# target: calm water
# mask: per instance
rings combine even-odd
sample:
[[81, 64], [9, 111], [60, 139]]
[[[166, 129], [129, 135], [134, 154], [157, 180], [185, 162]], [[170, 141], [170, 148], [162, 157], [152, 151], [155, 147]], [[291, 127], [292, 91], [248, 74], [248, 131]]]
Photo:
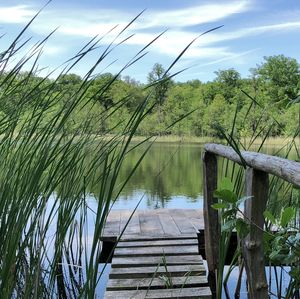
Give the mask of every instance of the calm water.
[[[203, 194], [202, 159], [203, 145], [199, 144], [175, 144], [158, 143], [154, 144], [129, 182], [114, 205], [114, 209], [134, 209], [141, 199], [138, 209], [175, 208], [202, 208], [203, 200]], [[121, 172], [121, 177], [120, 181], [124, 180], [130, 173], [138, 159], [143, 153], [146, 147], [142, 147], [133, 151], [128, 157]], [[110, 267], [108, 266], [98, 286], [98, 295], [100, 299], [103, 296], [109, 273]], [[227, 286], [233, 296], [238, 275], [238, 269], [235, 269], [231, 275]], [[274, 155], [278, 152], [279, 146], [266, 146], [263, 150], [264, 153]], [[241, 298], [248, 298], [244, 282], [241, 291]], [[294, 150], [289, 157], [292, 159], [296, 159], [296, 153]], [[272, 275], [273, 286], [275, 286], [274, 275]], [[95, 201], [91, 198], [91, 204], [94, 205]], [[284, 274], [287, 276], [285, 279], [288, 281], [288, 274]], [[218, 164], [222, 164], [221, 158]], [[218, 171], [221, 172], [221, 166]], [[282, 151], [281, 155], [285, 155]]]
[[[145, 157], [138, 169], [125, 188], [117, 202], [115, 203], [114, 208], [123, 209], [133, 209], [141, 199], [139, 209], [174, 208], [202, 208], [203, 191], [202, 164], [201, 158], [203, 149], [203, 145], [199, 144], [177, 144], [155, 143]], [[126, 178], [145, 149], [145, 147], [134, 150], [128, 157], [124, 164], [121, 174], [121, 180]], [[280, 146], [266, 146], [263, 150], [264, 153], [275, 154], [278, 150]], [[293, 160], [296, 154], [294, 150], [290, 156]]]

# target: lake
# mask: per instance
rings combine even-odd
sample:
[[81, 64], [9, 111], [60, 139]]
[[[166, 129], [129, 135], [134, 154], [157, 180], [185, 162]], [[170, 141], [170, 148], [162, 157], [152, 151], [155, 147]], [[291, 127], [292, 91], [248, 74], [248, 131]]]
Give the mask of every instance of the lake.
[[[141, 199], [138, 209], [175, 208], [202, 208], [203, 200], [202, 156], [203, 148], [203, 144], [154, 143], [149, 151], [114, 205], [113, 209], [134, 209]], [[146, 148], [146, 145], [131, 152], [124, 164], [121, 174], [121, 182], [130, 173], [135, 164]], [[232, 296], [235, 289], [239, 269], [235, 269], [232, 273], [228, 283], [229, 290]], [[281, 145], [267, 144], [261, 151], [271, 155], [277, 155]], [[105, 285], [108, 279], [109, 266], [103, 276], [99, 294], [104, 294]], [[244, 276], [241, 292], [241, 298], [247, 298], [247, 294]], [[289, 276], [285, 271], [284, 276], [284, 286], [289, 282]], [[290, 159], [296, 159], [296, 151], [292, 150], [289, 156]], [[275, 292], [274, 272], [272, 278], [272, 288]], [[284, 156], [286, 152], [282, 151], [279, 155]], [[220, 157], [219, 161], [220, 167], [223, 160]], [[254, 146], [253, 151], [259, 148]], [[219, 171], [221, 176], [221, 167]]]
[[[126, 186], [118, 199], [114, 205], [114, 209], [133, 209], [141, 199], [138, 209], [175, 208], [202, 208], [203, 192], [202, 159], [203, 144], [154, 143], [131, 179]], [[130, 173], [135, 164], [146, 148], [145, 145], [129, 154], [123, 166], [120, 177], [120, 181], [124, 180]], [[277, 153], [281, 145], [276, 145], [268, 144], [262, 150], [262, 152], [273, 155]], [[289, 156], [292, 160], [296, 158], [296, 152], [294, 149]], [[254, 145], [253, 150], [258, 149]], [[221, 177], [221, 168], [219, 171]], [[283, 151], [280, 155], [284, 155]]]
[[[114, 209], [128, 209], [133, 210], [140, 201], [139, 209], [174, 208], [202, 208], [203, 200], [202, 156], [203, 148], [203, 144], [154, 143], [149, 151], [113, 206]], [[146, 145], [133, 150], [127, 157], [121, 170], [119, 183], [120, 185], [131, 172], [134, 166], [147, 147]], [[97, 293], [100, 299], [104, 293], [110, 269], [110, 265], [108, 265], [103, 274], [97, 287]], [[234, 269], [228, 284], [229, 289], [231, 293], [234, 291], [238, 274], [238, 269]], [[269, 154], [276, 154], [281, 145], [269, 145], [263, 148], [262, 152]], [[89, 203], [89, 207], [93, 210], [97, 210], [97, 201], [90, 190]], [[92, 233], [95, 214], [88, 211], [88, 223]], [[244, 283], [241, 292], [241, 298], [247, 298], [247, 293]], [[296, 151], [292, 151], [289, 157], [292, 159], [296, 159]], [[222, 159], [220, 158], [218, 163], [222, 166]], [[221, 176], [222, 167], [218, 168]], [[288, 274], [285, 273], [286, 279], [288, 282]], [[275, 283], [273, 280], [273, 288]]]

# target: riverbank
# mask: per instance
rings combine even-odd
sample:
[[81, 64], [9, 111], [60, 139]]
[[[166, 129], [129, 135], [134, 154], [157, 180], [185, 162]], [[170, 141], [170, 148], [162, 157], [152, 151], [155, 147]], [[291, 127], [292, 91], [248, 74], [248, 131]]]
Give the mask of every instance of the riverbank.
[[[226, 141], [215, 137], [205, 136], [206, 137], [186, 136], [168, 135], [166, 136], [155, 136], [150, 138], [149, 141], [154, 141], [158, 143], [193, 143], [202, 144], [211, 142], [216, 143], [221, 143], [225, 145]], [[282, 136], [280, 137], [270, 137], [265, 140], [263, 144], [270, 146], [284, 146], [292, 141], [292, 137], [286, 137]], [[147, 138], [146, 136], [134, 136], [132, 140], [135, 142], [141, 142]], [[258, 138], [253, 142], [253, 146], [261, 145], [263, 141], [263, 138]], [[242, 138], [242, 143], [247, 146], [250, 142], [250, 137]], [[295, 140], [300, 144], [300, 136]], [[112, 137], [111, 135], [107, 137]]]

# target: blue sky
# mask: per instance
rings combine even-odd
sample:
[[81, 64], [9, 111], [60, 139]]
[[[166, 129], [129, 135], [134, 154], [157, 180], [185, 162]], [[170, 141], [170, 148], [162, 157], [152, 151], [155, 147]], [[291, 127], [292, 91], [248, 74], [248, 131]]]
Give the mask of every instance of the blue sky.
[[[176, 77], [178, 81], [197, 79], [204, 81], [212, 80], [215, 76], [214, 71], [233, 67], [245, 77], [249, 76], [249, 68], [253, 67], [262, 62], [264, 56], [283, 54], [295, 58], [300, 62], [300, 45], [298, 36], [300, 32], [300, 1], [292, 0], [242, 0], [238, 1], [214, 0], [208, 1], [179, 0], [142, 1], [132, 0], [120, 1], [112, 0], [108, 1], [100, 0], [71, 1], [53, 0], [42, 12], [26, 33], [26, 37], [32, 37], [32, 43], [40, 40], [55, 28], [59, 27], [55, 34], [48, 41], [40, 62], [40, 67], [56, 67], [76, 53], [89, 39], [96, 35], [106, 35], [101, 42], [101, 47], [73, 70], [82, 76], [97, 58], [105, 46], [114, 39], [124, 26], [140, 12], [145, 9], [145, 11], [116, 42], [120, 41], [133, 34], [125, 43], [115, 49], [99, 67], [98, 72], [116, 72], [130, 60], [136, 52], [162, 32], [167, 30], [147, 51], [147, 55], [135, 65], [125, 70], [124, 75], [128, 75], [142, 82], [146, 81], [147, 75], [156, 61], [167, 68], [188, 43], [207, 30], [223, 25], [220, 29], [199, 37], [185, 54], [173, 70], [175, 72], [187, 67], [190, 68]], [[47, 2], [41, 1], [0, 0], [0, 34], [6, 34], [1, 40], [0, 47], [2, 51], [30, 18]], [[115, 25], [119, 25], [113, 30], [107, 34]]]

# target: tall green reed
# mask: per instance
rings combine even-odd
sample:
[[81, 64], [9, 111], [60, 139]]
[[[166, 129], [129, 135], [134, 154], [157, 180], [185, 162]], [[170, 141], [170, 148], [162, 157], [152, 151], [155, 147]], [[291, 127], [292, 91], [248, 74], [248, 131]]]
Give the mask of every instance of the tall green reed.
[[[236, 109], [231, 128], [227, 133], [222, 127], [218, 127], [219, 132], [229, 146], [231, 146], [241, 158], [242, 166], [232, 162], [227, 159], [223, 159], [220, 164], [222, 172], [222, 176], [230, 179], [234, 185], [233, 190], [239, 199], [244, 195], [245, 169], [247, 166], [241, 155], [241, 150], [253, 150], [259, 152], [263, 150], [267, 140], [271, 135], [273, 125], [275, 124], [284, 131], [284, 126], [274, 118], [268, 108], [261, 105], [256, 98], [243, 91], [250, 101], [246, 114], [242, 116], [247, 119], [250, 111], [254, 108], [259, 111], [251, 136], [246, 140], [240, 137], [239, 128], [237, 128], [237, 118], [241, 112], [239, 110], [239, 102], [236, 103]], [[267, 210], [271, 212], [274, 217], [280, 218], [283, 210], [287, 207], [294, 207], [297, 215], [293, 228], [299, 231], [299, 215], [300, 215], [298, 190], [288, 183], [274, 176], [270, 176], [269, 192], [267, 204]], [[224, 288], [226, 297], [229, 298], [227, 287], [227, 282], [234, 267], [239, 263], [240, 271], [243, 271], [243, 262], [241, 258], [241, 250], [239, 246], [238, 247], [233, 260], [224, 279], [224, 272], [225, 262], [232, 232], [236, 227], [232, 226], [231, 229], [222, 231], [221, 236], [219, 255], [219, 265], [217, 281], [218, 283], [217, 297], [221, 299], [223, 286]], [[284, 158], [289, 158], [291, 151], [294, 149], [297, 155], [297, 160], [299, 160], [298, 140], [300, 129], [300, 123], [295, 132], [284, 141], [275, 154]], [[278, 296], [284, 298], [290, 298], [288, 293], [294, 293], [290, 290], [295, 281], [292, 278], [287, 287], [286, 297], [284, 297], [283, 282], [283, 277], [282, 273], [287, 272], [281, 265], [280, 276], [278, 278], [276, 265], [271, 266], [275, 274], [276, 286], [275, 288]], [[263, 119], [266, 114], [273, 119], [272, 123], [264, 124]], [[265, 223], [267, 232], [271, 229], [272, 224], [267, 218]], [[240, 284], [241, 275], [240, 274], [235, 296], [239, 296]], [[222, 222], [223, 214], [219, 208], [220, 214], [220, 219], [223, 226], [228, 224]], [[270, 275], [269, 281], [271, 281], [271, 268]], [[269, 254], [266, 247], [266, 255]], [[269, 287], [271, 293], [271, 284]]]
[[[99, 256], [102, 248], [100, 240], [108, 213], [124, 187], [142, 160], [151, 144], [145, 150], [122, 183], [118, 182], [120, 170], [129, 152], [149, 139], [149, 137], [132, 147], [131, 141], [140, 124], [156, 105], [152, 98], [155, 88], [178, 73], [168, 75], [172, 68], [194, 41], [189, 44], [170, 65], [161, 80], [153, 83], [146, 88], [146, 96], [137, 106], [126, 122], [121, 120], [97, 135], [93, 134], [91, 116], [96, 117], [100, 125], [108, 119], [118, 117], [118, 113], [131, 98], [130, 94], [106, 108], [97, 115], [92, 113], [98, 99], [105, 94], [125, 70], [135, 64], [146, 55], [146, 49], [162, 35], [160, 34], [138, 52], [104, 85], [96, 89], [91, 89], [98, 68], [102, 66], [114, 49], [131, 37], [127, 35], [127, 29], [139, 15], [121, 29], [100, 54], [74, 90], [62, 91], [58, 87], [67, 75], [92, 52], [99, 48], [101, 37], [92, 38], [71, 58], [59, 68], [54, 70], [39, 80], [35, 80], [40, 71], [39, 60], [42, 55], [45, 44], [54, 32], [35, 44], [26, 52], [31, 39], [24, 39], [27, 29], [36, 18], [38, 13], [23, 29], [7, 49], [0, 54], [0, 160], [0, 290], [0, 298], [40, 298], [44, 297], [77, 298], [95, 298], [99, 281], [103, 272], [99, 267]], [[95, 206], [89, 199], [88, 186], [93, 186], [93, 196], [97, 198]], [[85, 111], [85, 118], [73, 119], [79, 110]], [[71, 131], [67, 128], [75, 121], [76, 125]], [[57, 74], [54, 80], [50, 78]]]
[[[92, 84], [96, 68], [102, 64], [113, 49], [128, 37], [122, 38], [131, 22], [118, 33], [116, 37], [104, 50], [84, 77], [81, 84], [69, 94], [57, 91], [58, 82], [89, 54], [97, 48], [101, 38], [93, 38], [64, 65], [55, 79], [50, 79], [51, 73], [40, 81], [33, 80], [40, 70], [38, 64], [44, 46], [50, 36], [32, 46], [28, 52], [24, 54], [28, 41], [22, 42], [24, 34], [34, 18], [21, 32], [7, 49], [0, 54], [0, 103], [1, 107], [0, 130], [1, 137], [0, 150], [1, 159], [0, 172], [0, 232], [1, 236], [0, 249], [0, 298], [39, 298], [43, 297], [80, 298], [94, 298], [99, 280], [99, 257], [101, 250], [100, 238], [104, 227], [107, 215], [118, 195], [137, 167], [145, 153], [141, 157], [123, 183], [116, 185], [120, 169], [130, 149], [130, 142], [139, 125], [154, 107], [148, 104], [149, 95], [138, 105], [126, 123], [119, 122], [116, 126], [121, 128], [119, 133], [108, 139], [104, 136], [111, 133], [114, 128], [109, 128], [99, 136], [91, 134], [91, 120], [89, 115], [95, 104], [95, 97], [101, 95], [111, 86], [124, 70], [144, 57], [148, 44], [140, 51], [105, 85], [91, 94], [89, 91]], [[121, 100], [96, 116], [99, 120], [114, 117], [130, 98], [129, 94]], [[78, 122], [75, 132], [69, 133], [66, 129], [77, 109], [86, 109], [86, 118]], [[87, 185], [92, 185], [97, 199], [96, 211], [88, 212], [91, 208], [87, 192]], [[88, 215], [94, 215], [92, 222]]]

